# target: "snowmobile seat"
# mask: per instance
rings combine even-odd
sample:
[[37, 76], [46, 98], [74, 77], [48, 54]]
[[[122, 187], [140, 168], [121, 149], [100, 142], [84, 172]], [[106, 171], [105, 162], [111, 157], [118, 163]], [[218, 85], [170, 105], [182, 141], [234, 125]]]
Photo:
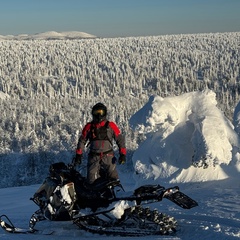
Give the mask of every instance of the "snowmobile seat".
[[113, 187], [121, 185], [119, 179], [111, 179], [113, 180], [109, 179], [99, 178], [93, 182], [95, 183], [89, 184], [86, 182], [85, 181], [85, 185], [89, 190], [96, 191], [100, 191], [106, 188]]

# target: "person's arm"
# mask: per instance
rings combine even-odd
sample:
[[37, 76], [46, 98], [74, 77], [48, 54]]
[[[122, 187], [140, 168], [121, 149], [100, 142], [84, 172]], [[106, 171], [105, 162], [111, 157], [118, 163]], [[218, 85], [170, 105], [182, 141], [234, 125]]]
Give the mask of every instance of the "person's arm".
[[87, 123], [83, 129], [80, 137], [79, 138], [76, 150], [76, 156], [74, 162], [74, 164], [75, 166], [81, 164], [82, 160], [82, 157], [85, 146], [88, 140], [88, 132], [90, 131], [91, 123]]
[[124, 164], [126, 161], [126, 152], [125, 137], [121, 132], [118, 126], [113, 122], [109, 122], [109, 125], [112, 130], [113, 130], [114, 138], [119, 149], [119, 162], [120, 164]]

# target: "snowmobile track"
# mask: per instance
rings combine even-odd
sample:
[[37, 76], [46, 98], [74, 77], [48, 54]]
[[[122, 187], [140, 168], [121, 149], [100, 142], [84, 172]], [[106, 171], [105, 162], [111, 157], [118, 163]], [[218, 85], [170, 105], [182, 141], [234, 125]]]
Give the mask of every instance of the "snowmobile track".
[[144, 208], [141, 206], [126, 208], [123, 216], [119, 219], [115, 221], [109, 221], [107, 222], [103, 220], [97, 215], [93, 216], [87, 216], [84, 220], [83, 218], [74, 220], [74, 222], [79, 228], [83, 229], [92, 233], [103, 234], [107, 235], [136, 237], [140, 236], [153, 235], [171, 235], [175, 233], [177, 229], [177, 222], [174, 218], [169, 216], [165, 214], [160, 213], [155, 210], [151, 210], [148, 208]]

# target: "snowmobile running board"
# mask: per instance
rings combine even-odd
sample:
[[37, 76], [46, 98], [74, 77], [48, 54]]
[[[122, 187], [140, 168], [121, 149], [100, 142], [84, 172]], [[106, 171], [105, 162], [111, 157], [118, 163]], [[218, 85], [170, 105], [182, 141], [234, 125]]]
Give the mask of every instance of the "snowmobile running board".
[[[173, 192], [168, 193], [168, 188], [163, 197], [168, 199], [169, 200], [173, 202], [179, 206], [184, 209], [190, 209], [194, 207], [198, 206], [198, 203], [194, 200], [182, 192], [180, 191]], [[171, 192], [171, 189], [170, 190]]]
[[177, 205], [184, 209], [190, 209], [194, 207], [198, 206], [198, 203], [194, 200], [182, 192], [180, 191], [178, 186], [172, 187], [166, 189], [163, 187], [159, 185], [145, 185], [135, 190], [134, 195], [123, 197], [115, 198], [114, 201], [126, 200], [129, 201], [136, 201], [137, 205], [139, 205], [143, 202], [146, 201], [149, 203], [148, 201], [157, 202], [162, 201], [163, 197], [173, 202]]

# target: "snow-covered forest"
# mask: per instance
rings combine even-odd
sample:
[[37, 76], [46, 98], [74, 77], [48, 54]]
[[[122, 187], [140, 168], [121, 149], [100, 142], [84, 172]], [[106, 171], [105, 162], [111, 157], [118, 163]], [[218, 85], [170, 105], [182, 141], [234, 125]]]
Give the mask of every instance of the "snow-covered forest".
[[[109, 118], [117, 122], [126, 136], [129, 159], [141, 140], [141, 135], [131, 130], [129, 123], [129, 118], [146, 103], [151, 95], [158, 95], [162, 97], [179, 95], [183, 93], [209, 88], [215, 92], [219, 106], [231, 121], [233, 112], [239, 100], [240, 88], [240, 33], [233, 33], [197, 34], [187, 35], [172, 35], [149, 37], [67, 40], [0, 40], [0, 109], [1, 113], [0, 124], [0, 161], [1, 187], [7, 186], [32, 184], [41, 182], [43, 175], [51, 162], [60, 161], [69, 162], [74, 154], [76, 143], [83, 125], [91, 119], [90, 111], [92, 106], [99, 101], [104, 102], [109, 110]], [[18, 169], [11, 175], [11, 168]]]

